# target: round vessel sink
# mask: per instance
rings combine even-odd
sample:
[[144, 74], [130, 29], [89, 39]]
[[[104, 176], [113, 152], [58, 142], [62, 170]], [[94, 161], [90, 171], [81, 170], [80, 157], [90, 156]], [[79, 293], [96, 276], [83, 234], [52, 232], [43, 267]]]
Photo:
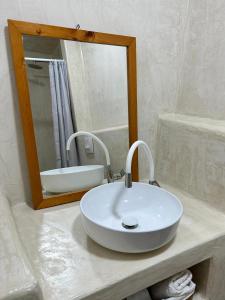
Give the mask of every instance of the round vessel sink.
[[42, 185], [45, 191], [55, 193], [61, 193], [75, 191], [79, 191], [94, 187], [98, 185], [102, 184], [104, 177], [104, 165], [86, 165], [84, 166], [78, 166], [63, 168], [44, 171], [40, 173]]
[[183, 212], [183, 207], [180, 201], [172, 194], [161, 188], [143, 183], [137, 183], [133, 182], [132, 188], [126, 188], [123, 182], [119, 182], [102, 185], [94, 188], [86, 193], [81, 200], [80, 205], [83, 226], [87, 234], [96, 242], [105, 247], [119, 252], [134, 253], [146, 252], [160, 247], [166, 244], [174, 237]]

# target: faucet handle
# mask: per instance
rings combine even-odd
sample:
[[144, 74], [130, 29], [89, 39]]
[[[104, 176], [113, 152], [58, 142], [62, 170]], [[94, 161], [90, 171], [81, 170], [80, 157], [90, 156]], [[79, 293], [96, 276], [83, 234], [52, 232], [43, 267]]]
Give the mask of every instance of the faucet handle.
[[160, 187], [159, 183], [155, 180], [151, 181], [149, 181], [149, 184], [152, 185], [159, 187]]
[[118, 180], [122, 178], [125, 174], [125, 173], [124, 169], [122, 169], [118, 172], [113, 174], [113, 180]]
[[124, 175], [125, 177], [125, 172], [123, 168], [120, 170], [120, 173], [121, 179]]

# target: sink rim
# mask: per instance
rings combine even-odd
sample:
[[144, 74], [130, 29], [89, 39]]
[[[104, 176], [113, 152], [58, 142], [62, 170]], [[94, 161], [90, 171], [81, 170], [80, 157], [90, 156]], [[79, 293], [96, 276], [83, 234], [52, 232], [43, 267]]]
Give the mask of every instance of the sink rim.
[[[98, 186], [93, 188], [85, 194], [82, 198], [80, 202], [80, 208], [81, 212], [88, 220], [94, 224], [103, 228], [114, 232], [118, 232], [122, 234], [124, 233], [135, 234], [143, 234], [148, 233], [155, 232], [169, 228], [179, 222], [183, 214], [184, 210], [182, 202], [178, 199], [175, 195], [163, 188], [151, 185], [147, 183], [139, 182], [133, 182], [134, 185], [144, 185], [154, 189], [162, 190], [174, 198], [177, 202], [179, 204], [180, 210], [179, 216], [175, 219], [175, 221], [168, 225], [161, 226], [156, 229], [149, 230], [135, 231], [130, 230], [132, 229], [121, 228], [122, 230], [115, 229], [103, 224], [92, 219], [84, 212], [85, 210], [83, 207], [83, 203], [88, 195], [88, 194], [92, 192], [92, 190], [96, 190], [102, 188], [105, 184]], [[115, 182], [111, 183], [107, 184], [110, 185], [114, 184], [118, 185], [124, 184], [124, 182]]]
[[[71, 174], [83, 173], [86, 172], [93, 171], [101, 169], [104, 169], [104, 165], [84, 165], [82, 166], [76, 166], [60, 168], [52, 169], [40, 172], [40, 175], [43, 176], [55, 176]], [[67, 171], [69, 172], [63, 172], [64, 171], [68, 170]], [[77, 171], [73, 170], [76, 169], [77, 169]], [[61, 170], [62, 172], [60, 172]], [[57, 173], [54, 173], [55, 172]]]

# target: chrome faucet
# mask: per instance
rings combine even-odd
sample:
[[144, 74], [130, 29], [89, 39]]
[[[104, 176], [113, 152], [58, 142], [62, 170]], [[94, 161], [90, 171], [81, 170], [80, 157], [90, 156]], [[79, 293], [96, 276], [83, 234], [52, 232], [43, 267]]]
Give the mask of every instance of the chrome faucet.
[[128, 153], [126, 163], [125, 185], [127, 188], [131, 188], [132, 186], [132, 179], [131, 168], [133, 155], [137, 147], [142, 146], [144, 147], [145, 152], [147, 155], [149, 163], [149, 184], [160, 186], [154, 178], [154, 163], [151, 151], [147, 144], [143, 141], [140, 140], [133, 143]]
[[67, 156], [69, 157], [70, 146], [73, 139], [79, 136], [89, 136], [93, 138], [102, 148], [103, 149], [105, 154], [107, 167], [106, 166], [107, 179], [108, 183], [112, 182], [113, 180], [113, 176], [111, 168], [110, 159], [109, 153], [107, 148], [105, 144], [96, 136], [93, 134], [89, 132], [82, 131], [78, 131], [78, 132], [72, 134], [69, 138], [67, 142], [66, 148], [67, 152]]

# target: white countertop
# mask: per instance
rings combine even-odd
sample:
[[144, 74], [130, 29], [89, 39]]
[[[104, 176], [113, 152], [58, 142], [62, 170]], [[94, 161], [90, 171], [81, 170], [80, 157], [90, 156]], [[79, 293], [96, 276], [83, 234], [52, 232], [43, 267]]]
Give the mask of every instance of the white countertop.
[[29, 300], [41, 299], [41, 293], [39, 288], [38, 283], [33, 273], [30, 263], [25, 254], [24, 250], [22, 246], [16, 230], [15, 225], [7, 199], [0, 193], [0, 299], [9, 300], [14, 300], [18, 299]]
[[143, 254], [122, 254], [105, 249], [94, 242], [87, 236], [82, 227], [79, 212], [79, 202], [36, 211], [24, 204], [20, 204], [14, 207], [13, 211], [17, 227], [38, 281], [42, 290], [45, 300], [99, 299], [110, 300], [121, 299], [131, 294], [212, 256], [220, 245], [221, 237], [225, 237], [225, 215], [188, 195], [181, 194], [179, 191], [165, 187], [178, 196], [184, 205], [184, 215], [181, 220], [176, 237], [170, 244], [158, 250]]

